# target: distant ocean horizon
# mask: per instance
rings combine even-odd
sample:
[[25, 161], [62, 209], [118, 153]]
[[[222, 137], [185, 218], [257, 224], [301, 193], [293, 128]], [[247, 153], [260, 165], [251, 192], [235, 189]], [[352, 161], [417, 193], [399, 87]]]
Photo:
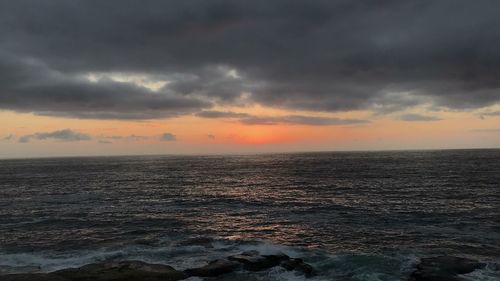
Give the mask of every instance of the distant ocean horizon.
[[[0, 160], [0, 267], [12, 270], [35, 266], [45, 272], [109, 260], [136, 260], [168, 264], [180, 269], [203, 265], [212, 260], [249, 250], [256, 250], [264, 254], [284, 253], [292, 257], [299, 257], [317, 269], [318, 275], [308, 280], [407, 280], [419, 258], [440, 255], [451, 255], [475, 259], [487, 263], [500, 263], [500, 149], [433, 149], [425, 150], [357, 151], [312, 152], [217, 154], [208, 155], [68, 156]], [[273, 269], [254, 274], [255, 280], [302, 280], [306, 277], [287, 271]], [[463, 276], [468, 280], [500, 280], [500, 272], [487, 267]]]
[[454, 151], [487, 150], [500, 150], [500, 147], [479, 147], [467, 148], [460, 147], [456, 148], [416, 148], [388, 149], [384, 148], [380, 149], [367, 149], [323, 150], [298, 150], [276, 151], [240, 151], [218, 152], [169, 153], [137, 153], [95, 154], [54, 154], [46, 155], [24, 156], [0, 156], [0, 161], [4, 160], [43, 159], [49, 159], [53, 158], [57, 159], [62, 158], [88, 158], [111, 157], [175, 157], [184, 156], [188, 157], [197, 156], [201, 157], [208, 156], [238, 156], [265, 155], [288, 154], [301, 154], [324, 153], [363, 153], [398, 152], [411, 152]]

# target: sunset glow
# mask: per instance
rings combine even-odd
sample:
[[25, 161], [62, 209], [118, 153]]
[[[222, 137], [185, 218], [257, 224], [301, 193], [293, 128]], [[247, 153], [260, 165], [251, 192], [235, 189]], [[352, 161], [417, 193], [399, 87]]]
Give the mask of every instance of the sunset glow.
[[[376, 20], [381, 14], [379, 8], [348, 7], [363, 16], [350, 18], [343, 14], [336, 16], [336, 7], [322, 9], [311, 4], [311, 14], [333, 13], [321, 23], [313, 21], [305, 14], [293, 14], [279, 22], [255, 16], [269, 9], [279, 14], [277, 7], [254, 7], [249, 14], [236, 12], [235, 18], [204, 14], [212, 10], [206, 2], [197, 7], [181, 4], [173, 9], [146, 9], [138, 3], [128, 5], [117, 5], [117, 15], [109, 16], [103, 9], [84, 4], [87, 14], [63, 3], [57, 10], [30, 4], [24, 12], [37, 16], [17, 17], [8, 13], [3, 16], [6, 40], [0, 43], [0, 69], [3, 79], [0, 86], [0, 158], [34, 156], [160, 154], [201, 154], [309, 151], [421, 149], [500, 147], [500, 99], [496, 66], [491, 65], [497, 53], [486, 44], [476, 43], [495, 35], [483, 34], [497, 17], [482, 17], [473, 25], [478, 31], [466, 33], [479, 38], [457, 42], [449, 39], [462, 36], [461, 27], [456, 21], [443, 21], [436, 12], [446, 8], [439, 5], [420, 12], [412, 5], [395, 5], [397, 12], [381, 21]], [[447, 12], [458, 15], [465, 11], [459, 6]], [[423, 18], [435, 20], [437, 28], [427, 25]], [[32, 31], [28, 26], [38, 26], [44, 36]], [[71, 16], [55, 21], [60, 11]], [[462, 55], [462, 50], [470, 50], [475, 56]], [[174, 15], [193, 15], [188, 20]]]
[[[102, 153], [108, 155], [151, 154], [193, 154], [238, 153], [343, 150], [423, 149], [497, 147], [500, 142], [500, 134], [498, 130], [494, 130], [500, 122], [500, 117], [481, 118], [481, 112], [440, 112], [437, 116], [442, 120], [428, 121], [401, 121], [395, 115], [383, 116], [374, 115], [370, 112], [343, 113], [342, 118], [370, 119], [369, 123], [350, 125], [318, 125], [275, 123], [277, 124], [246, 124], [234, 118], [204, 118], [189, 116], [166, 119], [132, 121], [134, 120], [94, 120], [40, 116], [28, 113], [18, 113], [4, 110], [0, 115], [2, 122], [3, 139], [0, 143], [1, 149], [1, 157], [14, 157], [32, 154], [40, 156], [47, 156], [55, 153], [59, 155], [97, 155]], [[91, 137], [87, 140], [71, 141], [50, 138], [21, 143], [18, 138], [42, 132], [52, 132], [69, 128]], [[299, 113], [260, 107], [241, 108], [238, 112], [262, 116], [285, 116], [294, 115]], [[172, 141], [161, 141], [161, 135], [169, 131], [177, 137]], [[491, 112], [498, 109], [491, 107]]]

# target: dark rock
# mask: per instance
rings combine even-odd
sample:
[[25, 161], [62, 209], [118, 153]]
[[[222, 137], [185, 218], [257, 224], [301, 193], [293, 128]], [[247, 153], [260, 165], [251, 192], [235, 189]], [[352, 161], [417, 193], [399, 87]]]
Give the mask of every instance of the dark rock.
[[261, 255], [256, 251], [248, 251], [241, 254], [228, 257], [228, 259], [232, 261], [236, 261], [243, 264], [244, 269], [252, 271], [258, 271], [263, 270], [277, 266], [281, 264], [282, 262], [290, 259], [289, 257], [283, 254], [277, 255]]
[[241, 265], [236, 262], [223, 259], [219, 259], [209, 263], [208, 265], [198, 268], [194, 268], [185, 270], [184, 273], [189, 276], [206, 277], [215, 277], [223, 274], [230, 273], [237, 269]]
[[170, 280], [168, 281], [181, 280], [187, 278], [185, 274], [176, 270], [172, 266], [157, 264], [150, 264], [139, 261], [122, 261], [120, 262], [112, 262], [93, 264], [88, 265], [75, 269], [68, 269], [55, 272], [53, 273], [71, 280], [79, 281], [94, 280], [100, 280], [104, 281], [113, 280], [146, 280], [150, 281], [159, 280]]
[[[151, 264], [140, 261], [115, 261], [90, 264], [77, 268], [71, 268], [48, 273], [35, 273], [13, 274], [1, 275], [0, 281], [173, 281], [185, 279], [191, 276], [204, 277], [216, 277], [225, 274], [224, 280], [232, 280], [231, 277], [244, 276], [252, 276], [250, 273], [236, 269], [243, 268], [249, 271], [257, 271], [264, 270], [280, 265], [286, 269], [301, 272], [308, 277], [312, 276], [314, 269], [309, 265], [304, 263], [302, 259], [292, 259], [284, 254], [272, 255], [260, 255], [257, 251], [252, 251], [222, 259], [215, 260], [202, 267], [189, 269], [183, 272], [175, 270], [172, 266], [157, 264]], [[244, 280], [252, 280], [249, 277]]]
[[421, 261], [416, 267], [418, 269], [414, 271], [411, 276], [411, 280], [418, 281], [458, 281], [460, 280], [458, 275], [469, 273], [477, 269], [483, 268], [486, 264], [471, 259], [449, 256], [437, 256], [439, 257], [423, 258]]
[[310, 265], [306, 263], [301, 259], [299, 258], [295, 258], [297, 259], [291, 259], [283, 261], [280, 265], [284, 268], [289, 271], [294, 270], [302, 273], [306, 275], [306, 277], [310, 277], [314, 276], [314, 268]]
[[130, 270], [138, 270], [150, 272], [158, 272], [163, 273], [172, 271], [176, 270], [172, 267], [167, 265], [159, 264], [151, 264], [144, 262], [131, 260], [133, 261], [120, 261], [89, 264], [76, 269], [68, 269], [59, 271], [57, 272], [73, 271], [77, 270], [78, 271], [90, 271], [88, 272], [107, 270], [112, 269], [116, 269], [121, 271]]
[[45, 274], [14, 274], [2, 276], [1, 280], [12, 281], [100, 281], [135, 281], [139, 280], [144, 281], [173, 281], [185, 279], [187, 275], [167, 265], [151, 264], [139, 261], [123, 261], [119, 262], [110, 262], [91, 264], [83, 266], [79, 268], [74, 268], [61, 270]]

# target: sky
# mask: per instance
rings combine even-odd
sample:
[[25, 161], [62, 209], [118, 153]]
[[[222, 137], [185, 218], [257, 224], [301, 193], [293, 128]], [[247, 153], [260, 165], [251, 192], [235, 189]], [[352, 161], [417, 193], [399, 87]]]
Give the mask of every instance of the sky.
[[247, 0], [205, 1], [51, 0], [0, 1], [0, 158], [89, 155], [182, 154], [244, 153], [271, 152], [467, 148], [500, 148], [500, 2], [495, 0], [347, 1]]

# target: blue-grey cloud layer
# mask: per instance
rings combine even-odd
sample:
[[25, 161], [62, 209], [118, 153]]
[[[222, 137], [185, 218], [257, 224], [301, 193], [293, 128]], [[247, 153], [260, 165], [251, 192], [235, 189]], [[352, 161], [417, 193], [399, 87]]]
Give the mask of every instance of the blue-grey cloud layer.
[[[263, 1], [207, 1], [203, 0], [165, 1], [59, 1], [18, 0], [0, 2], [0, 108], [40, 114], [84, 118], [141, 119], [179, 116], [210, 108], [215, 104], [259, 103], [267, 106], [318, 111], [343, 111], [357, 109], [372, 109], [391, 112], [425, 103], [434, 106], [465, 110], [488, 106], [500, 102], [500, 16], [500, 2], [495, 0], [433, 0], [411, 1], [387, 0], [335, 1]], [[90, 72], [140, 73], [171, 81], [156, 93], [137, 85], [103, 79], [93, 82], [80, 78]], [[228, 75], [228, 69], [236, 69], [239, 75]]]
[[434, 116], [417, 114], [410, 113], [408, 114], [404, 114], [399, 117], [400, 120], [407, 121], [437, 121], [442, 119]]
[[160, 138], [161, 141], [176, 141], [177, 139], [176, 135], [175, 135], [171, 133], [165, 133], [161, 135]]
[[356, 125], [369, 123], [369, 120], [357, 119], [346, 119], [331, 117], [322, 117], [298, 115], [276, 116], [260, 116], [244, 113], [240, 113], [228, 111], [203, 111], [196, 114], [196, 116], [204, 118], [212, 118], [235, 119], [244, 124], [251, 125], [269, 125], [286, 124], [305, 125], [316, 126], [339, 125]]
[[480, 115], [487, 116], [500, 116], [500, 111], [494, 111], [492, 112], [485, 112]]
[[32, 140], [43, 140], [54, 139], [64, 141], [86, 141], [92, 138], [87, 134], [77, 132], [70, 129], [64, 129], [62, 130], [58, 130], [50, 132], [38, 132], [34, 134], [26, 135], [21, 136], [18, 141], [22, 143], [26, 143]]

